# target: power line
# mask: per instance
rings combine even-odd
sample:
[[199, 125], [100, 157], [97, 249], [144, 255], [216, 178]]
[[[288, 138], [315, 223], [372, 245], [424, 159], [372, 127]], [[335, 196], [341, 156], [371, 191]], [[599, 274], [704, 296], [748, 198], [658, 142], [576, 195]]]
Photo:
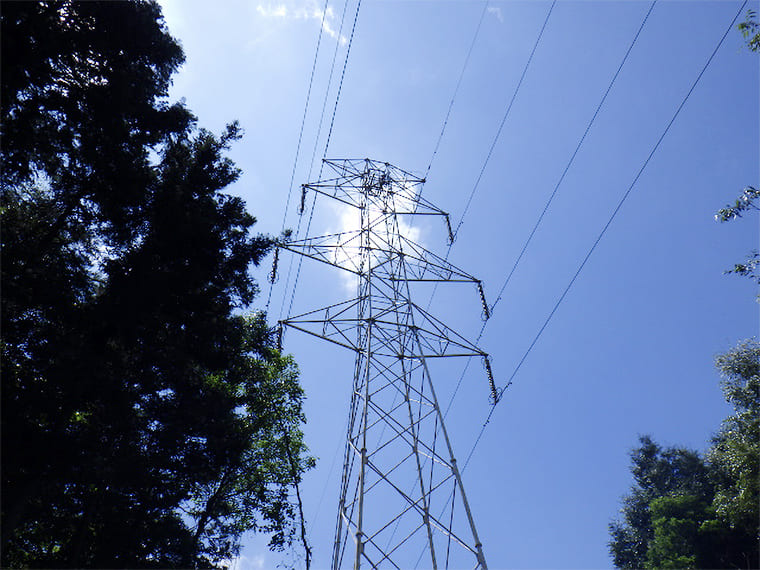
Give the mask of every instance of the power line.
[[[495, 147], [499, 139], [504, 126], [509, 115], [545, 30], [549, 19], [556, 4], [556, 0], [553, 0], [540, 29], [528, 59], [523, 69], [519, 80], [512, 95], [480, 171], [453, 234], [453, 238], [449, 244], [444, 259], [448, 260], [455, 239], [464, 221], [465, 216], [470, 206]], [[466, 363], [451, 397], [443, 414], [444, 418], [448, 415], [454, 399], [473, 357], [468, 357]], [[483, 11], [475, 36], [470, 47], [471, 51], [480, 28], [482, 20], [487, 8], [487, 3]], [[438, 284], [436, 282], [427, 305], [427, 310], [429, 310], [436, 292]], [[485, 329], [486, 322], [483, 322], [475, 344], [479, 342]], [[433, 157], [434, 158], [443, 135], [442, 129]], [[448, 112], [443, 127], [445, 128], [448, 119]], [[449, 109], [449, 113], [453, 104], [453, 97]], [[455, 92], [460, 88], [458, 83]], [[465, 64], [469, 59], [469, 51]], [[464, 67], [459, 82], [464, 73]]]
[[[340, 42], [337, 40], [334, 52], [329, 76], [322, 107], [322, 110], [313, 148], [307, 180], [310, 180], [318, 145], [330, 89], [331, 85]], [[328, 485], [333, 472], [336, 459], [341, 447], [339, 443], [336, 447], [324, 485], [316, 508], [313, 515], [309, 530], [311, 529], [319, 514]], [[339, 31], [337, 35], [340, 41], [348, 4], [348, 0], [345, 0]], [[347, 430], [348, 421], [346, 421], [346, 426], [343, 431]], [[312, 203], [312, 212], [315, 206]], [[293, 258], [291, 257], [291, 263]]]
[[[618, 203], [607, 222], [546, 319], [505, 385], [501, 390], [502, 393], [509, 386], [551, 319], [573, 285], [577, 278], [620, 210], [655, 153], [717, 53], [735, 24], [741, 13], [747, 5], [748, 0], [744, 1], [694, 81], [647, 157], [626, 191]], [[472, 447], [463, 466], [463, 472], [469, 462], [496, 408], [492, 406]]]
[[[524, 67], [520, 78], [501, 121], [480, 171], [455, 230], [453, 234], [455, 239], [463, 223], [466, 214], [470, 206], [495, 147], [508, 117], [535, 53], [540, 42], [549, 19], [556, 4], [557, 0], [553, 0], [533, 47], [529, 57]], [[451, 249], [452, 242], [449, 247]]]
[[743, 4], [705, 64], [652, 149], [628, 188], [618, 203], [607, 222], [591, 247], [540, 329], [508, 380], [507, 385], [512, 381], [559, 306], [564, 299], [592, 254], [615, 218], [648, 164], [683, 108], [727, 36], [748, 0], [745, 0]]
[[[540, 215], [513, 266], [500, 289], [497, 297], [489, 309], [491, 316], [502, 298], [503, 293], [516, 269], [543, 218], [572, 164], [602, 107], [615, 82], [628, 58], [642, 31], [657, 1], [653, 0], [640, 25], [634, 37], [601, 99], [591, 119], [578, 143], [543, 210]], [[445, 415], [447, 415], [468, 369], [472, 359], [468, 358], [447, 405]], [[476, 345], [480, 341], [485, 330], [487, 322], [484, 322], [475, 341]]]
[[[354, 37], [362, 0], [358, 0], [357, 6], [353, 22], [345, 59], [337, 92], [329, 129], [324, 151], [323, 158], [326, 158], [333, 130], [335, 119], [343, 85], [350, 53]], [[320, 173], [323, 167], [324, 166], [320, 166]]]
[[348, 4], [348, 0], [345, 0], [338, 35], [339, 42], [337, 40], [333, 56], [325, 95], [323, 102], [319, 125], [315, 139], [310, 162], [309, 171], [307, 177], [307, 181], [310, 181], [318, 146], [327, 104], [329, 97], [329, 93], [332, 82], [338, 50], [340, 46], [340, 40], [346, 16]]
[[284, 230], [293, 186], [298, 158], [302, 141], [304, 128], [315, 74], [318, 58], [320, 44], [323, 33], [328, 4], [329, 0], [325, 0], [325, 4], [323, 8], [322, 16], [315, 54], [312, 66], [304, 111], [302, 119], [294, 162], [291, 174], [288, 195], [282, 222], [282, 230]]
[[[535, 53], [542, 38], [549, 19], [556, 4], [557, 0], [553, 0], [551, 4], [524, 68], [507, 107], [477, 178], [473, 188], [470, 193], [464, 209], [454, 230], [444, 258], [448, 260], [452, 247], [478, 188], [483, 175], [492, 155], [494, 149], [499, 139], [504, 126], [512, 108], [531, 63]], [[437, 283], [433, 289], [427, 307], [429, 309], [437, 290]]]
[[544, 207], [505, 280], [491, 308], [491, 312], [500, 301], [503, 293], [512, 277], [526, 250], [557, 193], [565, 177], [576, 157], [621, 71], [640, 35], [657, 1], [653, 0], [625, 54], [591, 118], [585, 130]]
[[[306, 180], [310, 180], [312, 170], [321, 132], [331, 85], [337, 59], [337, 55], [339, 47], [346, 16], [348, 4], [348, 0], [345, 0], [339, 29], [337, 35], [336, 45], [333, 54], [328, 81], [323, 102], [319, 123], [315, 140], [311, 159], [309, 165], [309, 172]], [[282, 318], [292, 273], [293, 265], [293, 256], [290, 256], [286, 280], [283, 293], [278, 319]], [[296, 230], [296, 240], [300, 233], [303, 217], [299, 214]], [[303, 207], [300, 212], [303, 213]]]
[[436, 156], [447, 126], [448, 122], [456, 97], [458, 93], [467, 67], [484, 19], [489, 4], [488, 0], [484, 4], [483, 9], [480, 15], [476, 29], [471, 42], [455, 88], [444, 119], [441, 131], [439, 135], [432, 155], [424, 175], [422, 179], [426, 179], [429, 173], [433, 162]]
[[[326, 158], [330, 142], [343, 85], [348, 61], [354, 37], [362, 0], [358, 0], [357, 6], [345, 58], [335, 102], [322, 160]], [[287, 314], [290, 316], [294, 300], [303, 260], [303, 257], [299, 257], [296, 275]], [[315, 208], [314, 207], [316, 200], [317, 192], [314, 195], [305, 234], [308, 235], [312, 221]], [[321, 178], [324, 162], [321, 164], [319, 178]]]
[[[500, 391], [500, 395], [511, 385], [512, 381], [530, 352], [533, 348], [595, 249], [616, 216], [638, 180], [681, 111], [733, 27], [749, 0], [744, 1], [713, 51], [663, 131], [631, 183], [614, 210], [599, 235], [545, 321], [505, 385]], [[490, 408], [485, 420], [463, 464], [462, 472], [465, 471], [496, 409], [495, 403]], [[454, 392], [454, 396], [471, 361], [469, 358]], [[642, 23], [642, 27], [651, 12], [656, 0], [654, 0]], [[484, 330], [486, 323], [483, 323], [476, 345]], [[450, 408], [453, 400], [453, 395], [447, 407], [445, 416]], [[635, 36], [638, 37], [641, 27]], [[497, 304], [498, 298], [491, 309]]]
[[[327, 10], [329, 0], [325, 0], [325, 4], [322, 13], [322, 17], [309, 81], [307, 93], [297, 145], [288, 191], [281, 227], [281, 233], [284, 232], [287, 215], [291, 198], [294, 179], [303, 136], [313, 83], [324, 26]], [[268, 312], [273, 287], [273, 283], [270, 283], [266, 306], [266, 311]]]
[[[338, 48], [340, 44], [340, 40], [347, 8], [348, 0], [346, 0], [336, 41], [336, 47], [334, 53], [320, 119], [309, 169], [309, 178], [311, 175], [311, 171], [324, 117], [326, 105], [332, 80]], [[355, 31], [361, 0], [359, 0], [357, 7], [343, 68], [332, 116], [325, 149], [325, 157], [328, 149], [341, 92], [346, 68]], [[323, 20], [320, 30], [319, 38], [308, 91], [306, 107], [307, 109], [315, 70], [319, 45], [321, 38], [328, 0], [326, 0], [325, 7], [323, 11]], [[291, 311], [301, 267], [302, 258], [299, 262], [290, 302], [288, 315]], [[292, 255], [284, 291], [283, 300], [280, 310], [281, 319], [292, 267]], [[306, 114], [305, 108], [296, 155], [296, 162], [300, 147]], [[294, 163], [288, 195], [288, 203], [289, 205], [296, 167], [295, 161]], [[306, 530], [302, 512], [301, 519], [302, 537], [305, 545], [307, 544], [305, 536]], [[307, 236], [311, 224], [314, 208], [312, 204], [306, 231]], [[295, 234], [298, 235], [302, 219], [299, 215], [298, 226]], [[272, 285], [270, 285], [269, 297], [267, 301], [267, 311], [270, 303]], [[285, 214], [283, 218], [283, 232], [288, 208], [286, 203]], [[307, 546], [307, 562], [310, 553]], [[317, 508], [317, 513], [322, 501], [320, 497], [320, 504]], [[302, 507], [299, 498], [299, 507]]]

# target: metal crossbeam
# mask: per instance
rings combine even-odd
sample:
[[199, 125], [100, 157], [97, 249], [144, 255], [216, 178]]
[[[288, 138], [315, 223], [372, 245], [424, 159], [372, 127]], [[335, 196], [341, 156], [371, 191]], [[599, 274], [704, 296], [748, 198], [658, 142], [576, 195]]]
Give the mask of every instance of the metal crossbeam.
[[455, 282], [475, 284], [487, 319], [488, 308], [480, 281], [405, 236], [401, 216], [432, 215], [443, 217], [451, 241], [449, 215], [419, 196], [424, 180], [389, 164], [368, 159], [325, 160], [333, 177], [303, 185], [302, 205], [309, 190], [359, 210], [359, 229], [280, 243], [280, 248], [357, 275], [357, 297], [280, 321], [281, 325], [315, 336], [355, 352], [352, 393], [331, 567], [412, 568], [423, 555], [422, 567], [486, 568], [485, 559], [428, 368], [428, 359], [461, 356], [482, 356], [490, 381], [490, 365], [487, 354], [411, 300], [410, 282]]
[[[360, 231], [352, 231], [281, 243], [281, 248], [336, 267], [361, 276], [363, 271], [372, 272], [375, 276], [392, 280], [398, 279], [398, 263], [406, 264], [406, 275], [403, 280], [410, 281], [480, 283], [477, 279], [449, 263], [444, 259], [425, 249], [403, 236], [399, 236], [399, 244], [395, 245], [380, 239], [372, 239], [371, 246], [372, 255], [365, 255], [365, 247], [360, 244]], [[369, 258], [369, 269], [365, 267]]]

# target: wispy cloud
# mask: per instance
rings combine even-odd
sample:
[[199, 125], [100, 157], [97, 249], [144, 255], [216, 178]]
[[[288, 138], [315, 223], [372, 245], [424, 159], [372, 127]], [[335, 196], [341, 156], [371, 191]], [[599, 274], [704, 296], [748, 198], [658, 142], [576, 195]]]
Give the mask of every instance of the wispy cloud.
[[288, 13], [287, 7], [284, 5], [270, 6], [272, 5], [266, 7], [260, 4], [256, 8], [257, 12], [264, 17], [276, 17], [283, 18], [287, 17]]
[[[356, 208], [337, 203], [330, 204], [333, 208], [332, 217], [338, 224], [337, 232], [335, 228], [328, 228], [327, 234], [340, 233], [350, 233], [353, 237], [361, 228], [361, 212]], [[422, 233], [420, 229], [409, 224], [403, 216], [397, 217], [399, 233], [404, 237], [414, 242], [421, 243]], [[341, 271], [340, 276], [345, 292], [353, 295], [357, 294], [358, 276], [347, 271]], [[339, 264], [351, 266], [346, 255], [338, 251], [334, 262]], [[381, 210], [370, 207], [369, 214], [372, 219], [379, 218], [382, 214]], [[355, 247], [359, 245], [358, 239], [353, 239], [350, 244]], [[385, 228], [379, 225], [377, 231], [382, 232]]]
[[292, 1], [290, 2], [283, 2], [263, 4], [256, 5], [256, 12], [264, 18], [273, 18], [299, 20], [314, 20], [321, 23], [323, 31], [330, 37], [339, 41], [341, 45], [347, 44], [347, 38], [342, 34], [338, 34], [335, 24], [336, 20], [336, 16], [332, 7], [328, 6], [324, 12], [315, 2]]
[[501, 10], [501, 8], [497, 6], [490, 6], [486, 9], [488, 13], [494, 15], [499, 22], [503, 22], [504, 21], [503, 16]]

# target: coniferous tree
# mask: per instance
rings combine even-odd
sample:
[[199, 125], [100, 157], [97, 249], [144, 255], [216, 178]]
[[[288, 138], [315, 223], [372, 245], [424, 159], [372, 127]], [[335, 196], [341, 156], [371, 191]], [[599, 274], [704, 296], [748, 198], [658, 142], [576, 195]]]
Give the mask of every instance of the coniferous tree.
[[220, 137], [196, 128], [196, 118], [181, 104], [169, 104], [165, 99], [172, 76], [184, 59], [180, 46], [167, 32], [156, 2], [4, 2], [2, 8], [2, 197], [2, 566], [40, 567], [213, 567], [235, 554], [241, 532], [255, 528], [272, 533], [272, 546], [281, 548], [292, 542], [294, 513], [289, 487], [310, 464], [300, 431], [302, 398], [295, 366], [274, 349], [262, 314], [244, 314], [257, 290], [248, 268], [259, 262], [273, 244], [270, 238], [250, 233], [255, 222], [241, 199], [223, 192], [240, 174], [224, 153], [241, 132], [233, 122]]

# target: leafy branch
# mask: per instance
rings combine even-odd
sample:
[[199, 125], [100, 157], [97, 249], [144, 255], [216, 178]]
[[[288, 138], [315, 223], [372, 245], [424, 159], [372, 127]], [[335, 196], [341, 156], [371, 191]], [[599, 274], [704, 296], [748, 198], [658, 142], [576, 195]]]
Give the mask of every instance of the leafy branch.
[[724, 208], [720, 209], [715, 216], [716, 221], [724, 222], [732, 220], [737, 218], [742, 217], [742, 213], [748, 210], [756, 210], [760, 211], [760, 209], [754, 202], [760, 195], [760, 190], [748, 185], [733, 205], [728, 205]]
[[748, 10], [746, 20], [738, 25], [738, 28], [747, 42], [749, 49], [756, 52], [760, 50], [760, 24], [757, 20], [757, 16], [756, 12], [752, 10]]
[[[741, 217], [744, 212], [751, 210], [760, 211], [760, 209], [755, 202], [760, 195], [760, 190], [751, 186], [747, 186], [733, 205], [729, 205], [719, 210], [715, 216], [716, 221], [724, 222], [733, 220]], [[760, 253], [757, 251], [753, 251], [744, 262], [735, 264], [733, 268], [725, 271], [726, 274], [733, 274], [748, 277], [760, 284], [760, 274], [757, 270], [760, 265]]]

